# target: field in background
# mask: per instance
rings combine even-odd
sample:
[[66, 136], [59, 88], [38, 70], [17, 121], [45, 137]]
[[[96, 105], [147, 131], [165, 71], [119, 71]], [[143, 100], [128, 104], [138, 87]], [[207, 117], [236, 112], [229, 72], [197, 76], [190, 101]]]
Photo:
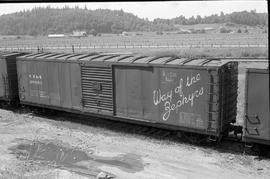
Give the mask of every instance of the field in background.
[[192, 34], [171, 34], [157, 35], [153, 33], [146, 33], [142, 35], [130, 34], [128, 36], [109, 34], [102, 34], [102, 36], [96, 37], [91, 36], [87, 37], [76, 38], [72, 37], [60, 38], [36, 37], [25, 37], [9, 38], [3, 37], [0, 41], [0, 50], [23, 51], [28, 51], [37, 52], [39, 50], [47, 51], [76, 52], [133, 52], [145, 53], [152, 52], [171, 52], [180, 54], [182, 56], [184, 55], [189, 56], [193, 54], [199, 54], [202, 56], [231, 56], [235, 57], [242, 56], [267, 56], [268, 52], [268, 34], [251, 34], [253, 33], [247, 34]]

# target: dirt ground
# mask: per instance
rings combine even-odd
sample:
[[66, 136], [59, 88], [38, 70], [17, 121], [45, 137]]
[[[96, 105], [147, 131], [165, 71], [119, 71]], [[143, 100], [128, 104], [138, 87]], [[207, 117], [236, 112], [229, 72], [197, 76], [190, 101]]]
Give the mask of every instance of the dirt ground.
[[224, 152], [210, 148], [200, 147], [200, 146], [150, 138], [143, 136], [121, 133], [99, 127], [95, 127], [72, 122], [55, 120], [40, 117], [29, 114], [22, 114], [6, 110], [0, 109], [0, 178], [96, 178], [98, 174], [102, 174], [116, 178], [144, 178], [148, 179], [153, 178], [171, 178], [228, 178], [232, 177], [239, 178], [269, 178], [270, 174], [270, 159], [260, 159], [256, 156], [246, 155], [242, 153]]
[[[152, 179], [213, 178], [217, 179], [238, 178], [270, 178], [270, 158], [260, 158], [255, 155], [246, 154], [242, 152], [234, 152], [234, 150], [221, 150], [214, 147], [208, 147], [186, 143], [167, 140], [161, 140], [142, 135], [120, 132], [99, 126], [91, 125], [85, 125], [61, 119], [61, 115], [55, 121], [49, 117], [40, 117], [29, 112], [15, 111], [0, 109], [0, 178], [64, 178], [77, 178], [81, 179], [86, 178], [107, 178], [136, 179], [140, 178], [145, 179]], [[243, 85], [244, 77], [242, 73], [239, 75], [240, 93], [240, 101], [243, 97]], [[238, 104], [238, 119], [243, 113], [242, 109], [244, 102]]]

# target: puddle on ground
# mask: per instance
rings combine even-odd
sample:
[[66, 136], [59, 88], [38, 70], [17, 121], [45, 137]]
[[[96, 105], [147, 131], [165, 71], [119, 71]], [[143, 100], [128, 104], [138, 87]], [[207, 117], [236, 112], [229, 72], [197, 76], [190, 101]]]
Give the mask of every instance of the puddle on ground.
[[102, 171], [97, 167], [104, 165], [116, 167], [123, 171], [131, 173], [142, 171], [144, 168], [143, 162], [140, 156], [133, 154], [124, 154], [113, 157], [106, 157], [89, 154], [83, 151], [75, 149], [68, 148], [64, 146], [58, 145], [52, 142], [43, 142], [37, 141], [30, 143], [23, 143], [9, 148], [12, 152], [12, 153], [25, 160], [31, 160], [47, 162], [53, 164], [58, 167], [63, 167], [67, 169], [80, 174], [91, 175], [95, 175]]

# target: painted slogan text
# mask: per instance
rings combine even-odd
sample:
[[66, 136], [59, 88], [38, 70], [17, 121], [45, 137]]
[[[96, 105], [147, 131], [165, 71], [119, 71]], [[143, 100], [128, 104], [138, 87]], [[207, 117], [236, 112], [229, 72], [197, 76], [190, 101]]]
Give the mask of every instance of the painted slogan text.
[[[205, 89], [201, 86], [196, 85], [197, 88], [194, 89], [194, 84], [198, 83], [201, 79], [201, 77], [199, 73], [195, 74], [197, 75], [190, 75], [183, 78], [181, 77], [177, 82], [177, 86], [174, 88], [165, 92], [160, 89], [157, 89], [153, 91], [153, 104], [157, 106], [163, 104], [164, 108], [164, 112], [162, 118], [165, 122], [166, 121], [168, 120], [172, 112], [174, 111], [179, 114], [181, 107], [188, 105], [190, 105], [190, 107], [193, 107], [195, 102], [196, 102], [196, 99], [203, 95]], [[172, 100], [176, 98], [178, 100]], [[177, 101], [175, 102], [172, 101]]]

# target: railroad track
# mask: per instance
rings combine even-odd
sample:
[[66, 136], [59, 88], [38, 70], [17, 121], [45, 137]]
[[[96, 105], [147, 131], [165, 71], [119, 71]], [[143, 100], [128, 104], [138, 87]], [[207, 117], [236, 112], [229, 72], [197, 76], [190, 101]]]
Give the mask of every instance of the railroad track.
[[[222, 138], [222, 141], [215, 142], [207, 140], [202, 139], [198, 139], [196, 134], [189, 133], [163, 129], [159, 128], [126, 122], [111, 120], [95, 117], [91, 117], [84, 115], [80, 115], [67, 112], [51, 110], [45, 110], [41, 108], [32, 106], [22, 107], [16, 108], [9, 105], [2, 104], [0, 108], [13, 111], [23, 114], [31, 114], [32, 116], [41, 117], [58, 121], [63, 121], [73, 122], [93, 127], [98, 127], [113, 131], [119, 133], [119, 135], [126, 134], [135, 135], [140, 136], [144, 138], [152, 139], [169, 142], [186, 144], [195, 146], [205, 147], [219, 151], [223, 151], [252, 155], [259, 155], [257, 151], [251, 150], [250, 147], [247, 148], [245, 143], [242, 141], [230, 136]], [[266, 146], [268, 152], [263, 154], [262, 153], [262, 157], [270, 158], [269, 148], [270, 147]]]
[[[263, 151], [263, 153], [259, 152], [260, 151], [253, 150], [253, 146], [247, 145], [244, 141], [239, 138], [235, 137], [233, 134], [229, 134], [227, 137], [223, 137], [221, 141], [212, 141], [207, 138], [199, 138], [203, 135], [180, 131], [176, 131], [158, 128], [152, 126], [148, 126], [126, 122], [97, 118], [65, 112], [61, 111], [56, 115], [49, 116], [57, 120], [57, 116], [61, 115], [61, 119], [65, 118], [69, 121], [75, 122], [84, 125], [95, 127], [101, 127], [105, 129], [110, 130], [117, 132], [121, 135], [121, 133], [141, 136], [146, 138], [159, 140], [162, 141], [169, 141], [177, 143], [180, 143], [197, 146], [211, 148], [215, 150], [222, 151], [252, 155], [259, 155], [263, 157], [270, 158], [270, 146], [264, 146], [266, 147]], [[38, 111], [37, 115], [44, 117], [48, 117], [47, 113], [39, 113]]]

